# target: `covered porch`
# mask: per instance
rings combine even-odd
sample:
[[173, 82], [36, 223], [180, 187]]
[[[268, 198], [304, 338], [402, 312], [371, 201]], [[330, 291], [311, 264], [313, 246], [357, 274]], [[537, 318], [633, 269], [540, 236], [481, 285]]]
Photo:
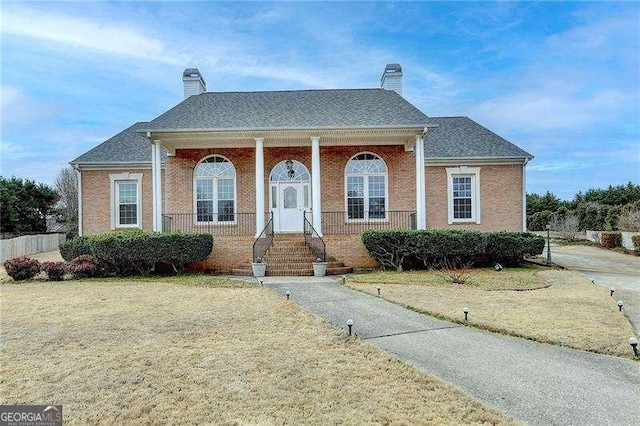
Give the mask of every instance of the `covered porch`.
[[[154, 147], [152, 166], [153, 188], [153, 227], [155, 231], [211, 233], [230, 250], [213, 250], [226, 257], [225, 251], [237, 263], [240, 256], [236, 251], [243, 246], [244, 259], [263, 257], [275, 234], [303, 234], [310, 247], [324, 246], [317, 257], [325, 258], [327, 253], [336, 257], [345, 254], [349, 263], [361, 263], [366, 256], [362, 251], [359, 235], [367, 229], [422, 229], [426, 228], [425, 217], [424, 128], [302, 131], [229, 132], [150, 132], [146, 135]], [[162, 149], [168, 152], [163, 174], [159, 174]], [[235, 248], [222, 242], [236, 239]], [[349, 260], [355, 251], [358, 259]]]

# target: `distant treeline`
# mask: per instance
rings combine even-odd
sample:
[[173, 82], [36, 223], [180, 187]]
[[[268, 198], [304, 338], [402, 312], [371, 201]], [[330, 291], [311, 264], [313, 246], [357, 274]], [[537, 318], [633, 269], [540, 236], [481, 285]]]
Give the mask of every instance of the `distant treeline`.
[[560, 199], [548, 190], [544, 195], [534, 194], [527, 194], [527, 226], [530, 231], [536, 231], [545, 230], [548, 223], [556, 231], [612, 230], [640, 231], [640, 186], [630, 182], [626, 185], [610, 186], [605, 189], [590, 189], [584, 193], [578, 192], [571, 201]]

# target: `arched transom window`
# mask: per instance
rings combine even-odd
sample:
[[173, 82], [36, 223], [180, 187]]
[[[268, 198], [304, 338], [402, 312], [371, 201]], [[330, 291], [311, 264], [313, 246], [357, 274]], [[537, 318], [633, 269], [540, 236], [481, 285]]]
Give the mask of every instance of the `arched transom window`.
[[236, 173], [233, 164], [228, 160], [221, 156], [212, 156], [206, 158], [197, 165], [195, 169], [195, 205], [197, 216], [197, 222], [233, 222], [234, 218], [236, 199]]
[[270, 179], [272, 182], [283, 181], [306, 181], [310, 180], [309, 172], [303, 164], [294, 160], [287, 160], [276, 165], [272, 171]]
[[350, 159], [346, 166], [345, 172], [346, 176], [347, 211], [348, 219], [386, 219], [386, 214], [388, 202], [388, 195], [387, 186], [388, 174], [386, 165], [382, 159], [376, 155], [371, 153], [360, 153]]

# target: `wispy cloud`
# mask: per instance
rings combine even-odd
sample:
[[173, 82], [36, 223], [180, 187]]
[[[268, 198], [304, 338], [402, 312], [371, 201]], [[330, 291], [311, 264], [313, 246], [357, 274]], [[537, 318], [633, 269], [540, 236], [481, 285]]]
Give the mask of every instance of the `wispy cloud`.
[[76, 48], [98, 51], [115, 55], [121, 55], [170, 64], [183, 63], [184, 59], [172, 52], [167, 51], [165, 44], [159, 40], [145, 35], [138, 30], [120, 24], [92, 19], [82, 18], [65, 14], [52, 13], [20, 7], [12, 7], [3, 9], [2, 25], [0, 31], [5, 35], [9, 35], [32, 38], [65, 45]]

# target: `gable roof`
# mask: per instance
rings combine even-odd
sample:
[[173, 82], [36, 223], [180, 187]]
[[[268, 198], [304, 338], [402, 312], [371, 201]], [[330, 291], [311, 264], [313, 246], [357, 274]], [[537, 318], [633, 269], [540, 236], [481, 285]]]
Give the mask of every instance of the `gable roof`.
[[151, 144], [147, 139], [145, 134], [137, 132], [148, 125], [148, 122], [138, 122], [85, 153], [70, 162], [70, 164], [87, 164], [96, 163], [100, 164], [107, 163], [134, 163], [151, 162]]
[[394, 91], [378, 89], [350, 89], [238, 92], [208, 92], [192, 96], [150, 122], [144, 130], [158, 131], [216, 130], [253, 130], [286, 129], [410, 127], [424, 127], [428, 122], [428, 117]]
[[438, 125], [435, 131], [429, 133], [425, 139], [425, 156], [427, 160], [502, 158], [531, 159], [532, 155], [467, 117], [428, 117], [393, 91], [381, 89], [347, 89], [343, 90], [318, 90], [271, 92], [215, 92], [192, 96], [151, 122], [138, 122], [73, 160], [70, 164], [95, 165], [116, 164], [151, 163], [151, 145], [144, 134], [148, 129], [209, 130], [243, 128], [267, 129], [286, 128], [389, 127]]
[[533, 156], [507, 140], [467, 117], [430, 117], [429, 122], [438, 126], [434, 131], [429, 133], [425, 139], [425, 159], [486, 158], [514, 158], [531, 159]]

